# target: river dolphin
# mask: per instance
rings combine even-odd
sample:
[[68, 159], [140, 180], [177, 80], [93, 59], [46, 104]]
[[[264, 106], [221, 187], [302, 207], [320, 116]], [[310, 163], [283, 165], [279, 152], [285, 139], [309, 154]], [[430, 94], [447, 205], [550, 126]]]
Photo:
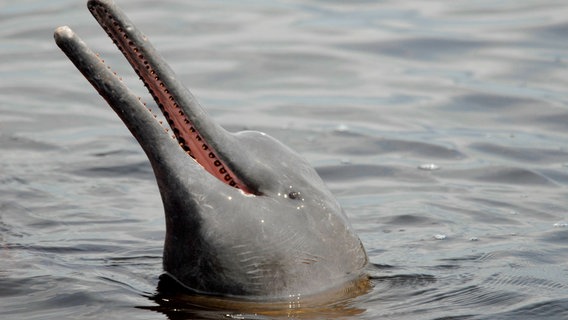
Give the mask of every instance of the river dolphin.
[[350, 284], [367, 279], [366, 270], [368, 260], [365, 250], [338, 202], [315, 171], [305, 159], [275, 139], [261, 132], [249, 131], [230, 133], [217, 124], [202, 108], [146, 38], [111, 0], [92, 0], [87, 2], [89, 10], [131, 64], [161, 110], [171, 129], [169, 134], [151, 112], [80, 38], [67, 26], [56, 28], [54, 36], [57, 44], [118, 115], [137, 140], [149, 159], [158, 184], [165, 212], [166, 230], [163, 258], [163, 270], [193, 293], [251, 299], [286, 299], [317, 294], [331, 290], [341, 290]]

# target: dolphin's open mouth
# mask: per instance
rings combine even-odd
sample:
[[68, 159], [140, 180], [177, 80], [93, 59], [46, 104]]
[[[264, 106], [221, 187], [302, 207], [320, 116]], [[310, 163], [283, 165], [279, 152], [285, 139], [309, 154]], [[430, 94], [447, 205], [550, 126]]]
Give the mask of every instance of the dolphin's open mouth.
[[[213, 138], [207, 136], [184, 110], [192, 109], [192, 105], [184, 105], [183, 93], [173, 88], [181, 86], [171, 69], [151, 45], [145, 36], [141, 34], [125, 15], [112, 2], [90, 0], [88, 4], [89, 10], [126, 58], [145, 85], [161, 110], [182, 149], [212, 175], [227, 184], [240, 189], [247, 193], [255, 193], [235, 173], [223, 160], [210, 142]], [[197, 104], [190, 94], [190, 104]]]

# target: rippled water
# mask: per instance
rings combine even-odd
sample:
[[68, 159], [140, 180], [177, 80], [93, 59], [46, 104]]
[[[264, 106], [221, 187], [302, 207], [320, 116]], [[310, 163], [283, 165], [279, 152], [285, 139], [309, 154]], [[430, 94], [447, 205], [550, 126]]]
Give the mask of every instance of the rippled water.
[[[233, 1], [117, 1], [145, 32], [212, 115], [225, 127], [235, 130], [250, 128], [265, 131], [307, 156], [345, 207], [372, 260], [373, 289], [368, 293], [322, 310], [303, 313], [291, 309], [278, 317], [380, 319], [568, 319], [568, 41], [568, 4], [564, 1]], [[147, 102], [151, 101], [117, 50], [88, 13], [83, 0], [25, 1], [0, 1], [0, 319], [123, 318], [134, 319], [225, 318], [272, 318], [229, 308], [215, 311], [159, 304], [153, 299], [161, 272], [161, 256], [164, 227], [160, 197], [145, 156], [118, 118], [53, 44], [52, 30], [63, 23], [72, 26]]]

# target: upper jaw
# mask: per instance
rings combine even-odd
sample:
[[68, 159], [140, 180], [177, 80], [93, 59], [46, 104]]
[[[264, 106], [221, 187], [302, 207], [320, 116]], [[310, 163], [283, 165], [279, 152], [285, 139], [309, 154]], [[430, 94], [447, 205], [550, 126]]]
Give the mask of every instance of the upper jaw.
[[228, 185], [241, 189], [246, 193], [257, 194], [257, 189], [253, 187], [245, 176], [236, 174], [239, 164], [230, 153], [231, 147], [237, 142], [233, 135], [229, 133], [211, 119], [206, 113], [186, 87], [182, 84], [169, 66], [148, 40], [119, 8], [111, 1], [91, 0], [87, 3], [89, 9], [95, 18], [124, 55], [147, 88], [166, 118], [180, 146], [208, 172]]

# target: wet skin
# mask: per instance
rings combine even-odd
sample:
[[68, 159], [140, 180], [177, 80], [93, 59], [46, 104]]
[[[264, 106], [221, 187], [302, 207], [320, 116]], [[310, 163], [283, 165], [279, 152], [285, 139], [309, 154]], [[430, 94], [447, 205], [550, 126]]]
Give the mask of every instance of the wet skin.
[[366, 279], [365, 269], [368, 259], [362, 244], [337, 201], [308, 162], [294, 151], [266, 134], [254, 131], [229, 133], [210, 118], [144, 36], [112, 1], [91, 1], [87, 2], [89, 10], [125, 56], [148, 89], [167, 120], [174, 138], [158, 122], [155, 117], [85, 43], [68, 27], [60, 27], [54, 32], [57, 44], [118, 115], [137, 140], [150, 160], [160, 191], [165, 212], [166, 228], [163, 263], [165, 272], [195, 293], [265, 300], [314, 295], [335, 290], [341, 290]]

